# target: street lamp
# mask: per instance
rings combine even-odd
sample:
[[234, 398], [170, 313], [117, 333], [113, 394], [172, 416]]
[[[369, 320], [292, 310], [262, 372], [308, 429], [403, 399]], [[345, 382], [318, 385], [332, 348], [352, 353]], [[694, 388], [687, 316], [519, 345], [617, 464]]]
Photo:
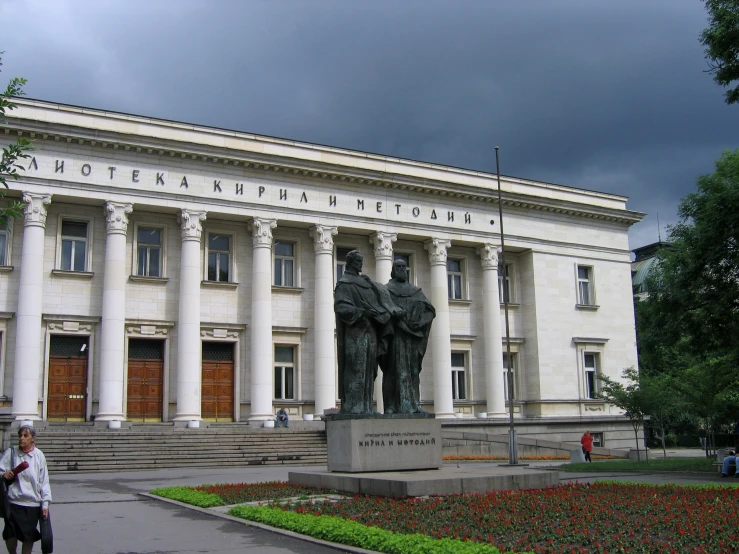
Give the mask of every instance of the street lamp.
[[506, 374], [508, 395], [509, 413], [509, 465], [518, 465], [517, 438], [514, 422], [513, 389], [513, 377], [511, 363], [510, 330], [509, 325], [508, 296], [506, 293], [505, 280], [506, 274], [504, 232], [500, 175], [499, 152], [499, 147], [495, 145], [496, 164], [498, 195], [498, 203], [501, 247], [500, 252], [500, 263], [503, 273], [503, 281], [504, 285], [501, 289], [503, 299], [506, 336]]

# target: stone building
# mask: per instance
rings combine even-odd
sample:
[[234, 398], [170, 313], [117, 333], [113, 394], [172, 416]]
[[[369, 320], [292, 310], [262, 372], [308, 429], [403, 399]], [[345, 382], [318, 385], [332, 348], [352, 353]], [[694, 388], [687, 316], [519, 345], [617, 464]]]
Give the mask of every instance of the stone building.
[[78, 421], [246, 421], [258, 425], [283, 405], [295, 416], [319, 414], [337, 404], [333, 288], [349, 249], [364, 253], [364, 273], [387, 282], [393, 257], [407, 260], [413, 282], [424, 289], [437, 311], [420, 383], [424, 407], [441, 418], [487, 416], [487, 421], [505, 423], [508, 408], [504, 362], [503, 293], [509, 298], [515, 417], [546, 433], [567, 421], [579, 430], [607, 422], [618, 427], [618, 412], [595, 397], [598, 373], [618, 378], [623, 368], [637, 365], [627, 230], [644, 215], [627, 209], [626, 197], [517, 178], [501, 178], [506, 237], [505, 268], [497, 260], [500, 243], [496, 176], [480, 172], [220, 129], [32, 100], [20, 100], [3, 128], [7, 142], [20, 135], [34, 140], [35, 150], [8, 196], [23, 201], [26, 213], [0, 230], [0, 387], [15, 419]]

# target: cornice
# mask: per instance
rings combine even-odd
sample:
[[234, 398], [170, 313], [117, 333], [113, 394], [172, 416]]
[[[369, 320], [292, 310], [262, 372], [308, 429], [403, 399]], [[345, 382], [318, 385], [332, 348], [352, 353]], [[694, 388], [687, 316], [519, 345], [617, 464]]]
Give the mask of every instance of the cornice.
[[[148, 137], [115, 132], [94, 130], [66, 125], [51, 125], [42, 121], [7, 118], [1, 128], [4, 134], [88, 147], [102, 151], [129, 152], [190, 161], [213, 166], [234, 166], [254, 175], [274, 174], [299, 175], [304, 179], [318, 182], [321, 187], [332, 182], [349, 186], [356, 185], [398, 190], [467, 201], [487, 203], [498, 206], [497, 189], [493, 188], [494, 175], [469, 171], [471, 175], [490, 180], [491, 189], [428, 178], [421, 178], [361, 168], [352, 168], [319, 161], [301, 160], [275, 154], [263, 154], [219, 147], [167, 140], [155, 141]], [[597, 206], [590, 204], [546, 198], [502, 190], [502, 204], [511, 208], [572, 216], [630, 225], [641, 221], [645, 213]], [[540, 186], [586, 196], [604, 198], [626, 202], [626, 197], [509, 177], [505, 177], [504, 182], [532, 186]]]

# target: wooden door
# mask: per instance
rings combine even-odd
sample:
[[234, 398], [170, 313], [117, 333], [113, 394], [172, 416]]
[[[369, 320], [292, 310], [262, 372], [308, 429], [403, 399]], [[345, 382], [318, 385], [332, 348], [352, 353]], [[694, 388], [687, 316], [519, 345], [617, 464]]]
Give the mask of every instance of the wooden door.
[[127, 419], [132, 421], [153, 422], [160, 422], [163, 418], [163, 392], [164, 340], [129, 339], [128, 358], [127, 405]]
[[234, 413], [234, 362], [227, 360], [202, 360], [202, 401], [201, 410], [202, 418], [211, 421], [233, 421]]
[[82, 356], [49, 356], [49, 375], [47, 419], [51, 421], [68, 421], [72, 422], [85, 421], [86, 415], [87, 369], [87, 358]]
[[129, 360], [128, 365], [127, 408], [127, 419], [134, 421], [162, 421], [163, 411], [163, 399], [162, 395], [163, 381], [163, 361], [154, 359], [144, 360], [137, 359]]

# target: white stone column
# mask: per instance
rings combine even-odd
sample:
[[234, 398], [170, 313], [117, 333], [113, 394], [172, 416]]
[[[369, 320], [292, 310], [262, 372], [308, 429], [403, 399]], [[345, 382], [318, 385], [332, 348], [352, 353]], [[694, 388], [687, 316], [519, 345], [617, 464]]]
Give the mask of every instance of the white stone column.
[[431, 301], [436, 310], [436, 317], [432, 324], [429, 338], [433, 368], [434, 386], [434, 410], [437, 418], [443, 418], [454, 417], [451, 365], [451, 348], [447, 277], [447, 249], [452, 245], [449, 240], [439, 239], [432, 239], [424, 242], [424, 248], [428, 251], [431, 268]]
[[322, 417], [325, 409], [333, 408], [336, 404], [336, 390], [335, 369], [336, 365], [334, 341], [335, 318], [333, 308], [333, 236], [337, 234], [337, 227], [317, 225], [310, 229], [310, 236], [314, 239], [315, 265], [314, 329], [315, 337], [314, 369], [315, 375], [315, 413]]
[[[393, 248], [392, 243], [397, 240], [397, 233], [378, 232], [370, 236], [369, 241], [372, 245], [374, 249], [376, 264], [375, 278], [377, 282], [384, 284], [390, 281], [393, 261]], [[375, 382], [375, 388], [376, 408], [379, 413], [384, 413], [384, 406], [382, 390], [383, 376], [382, 371], [378, 371], [378, 376]]]
[[179, 309], [177, 328], [178, 347], [177, 352], [177, 410], [174, 421], [201, 421], [202, 353], [200, 331], [200, 285], [202, 278], [200, 241], [202, 233], [202, 223], [206, 218], [206, 212], [182, 209], [178, 219], [181, 227], [181, 237], [182, 241], [180, 274]]
[[500, 317], [500, 303], [498, 283], [498, 247], [492, 244], [486, 243], [476, 251], [481, 257], [483, 273], [483, 316], [486, 388], [487, 412], [489, 417], [506, 417], [504, 387], [504, 381], [502, 353], [502, 337]]
[[113, 202], [107, 202], [104, 207], [106, 222], [106, 242], [102, 306], [99, 411], [96, 417], [98, 421], [125, 420], [123, 402], [124, 394], [125, 290], [127, 274], [125, 270], [126, 248], [126, 235], [129, 215], [132, 211], [132, 205]]
[[42, 348], [41, 341], [42, 293], [44, 250], [44, 239], [47, 210], [46, 206], [51, 203], [51, 195], [43, 195], [23, 192], [22, 200], [26, 205], [24, 211], [24, 227], [18, 296], [14, 375], [13, 385], [12, 414], [18, 420], [39, 420], [38, 402], [40, 389], [41, 357]]
[[276, 227], [276, 220], [258, 218], [254, 218], [250, 224], [253, 234], [253, 263], [251, 337], [251, 413], [248, 420], [257, 421], [275, 418], [273, 410], [273, 374], [272, 313], [272, 246], [273, 242], [272, 229]]

